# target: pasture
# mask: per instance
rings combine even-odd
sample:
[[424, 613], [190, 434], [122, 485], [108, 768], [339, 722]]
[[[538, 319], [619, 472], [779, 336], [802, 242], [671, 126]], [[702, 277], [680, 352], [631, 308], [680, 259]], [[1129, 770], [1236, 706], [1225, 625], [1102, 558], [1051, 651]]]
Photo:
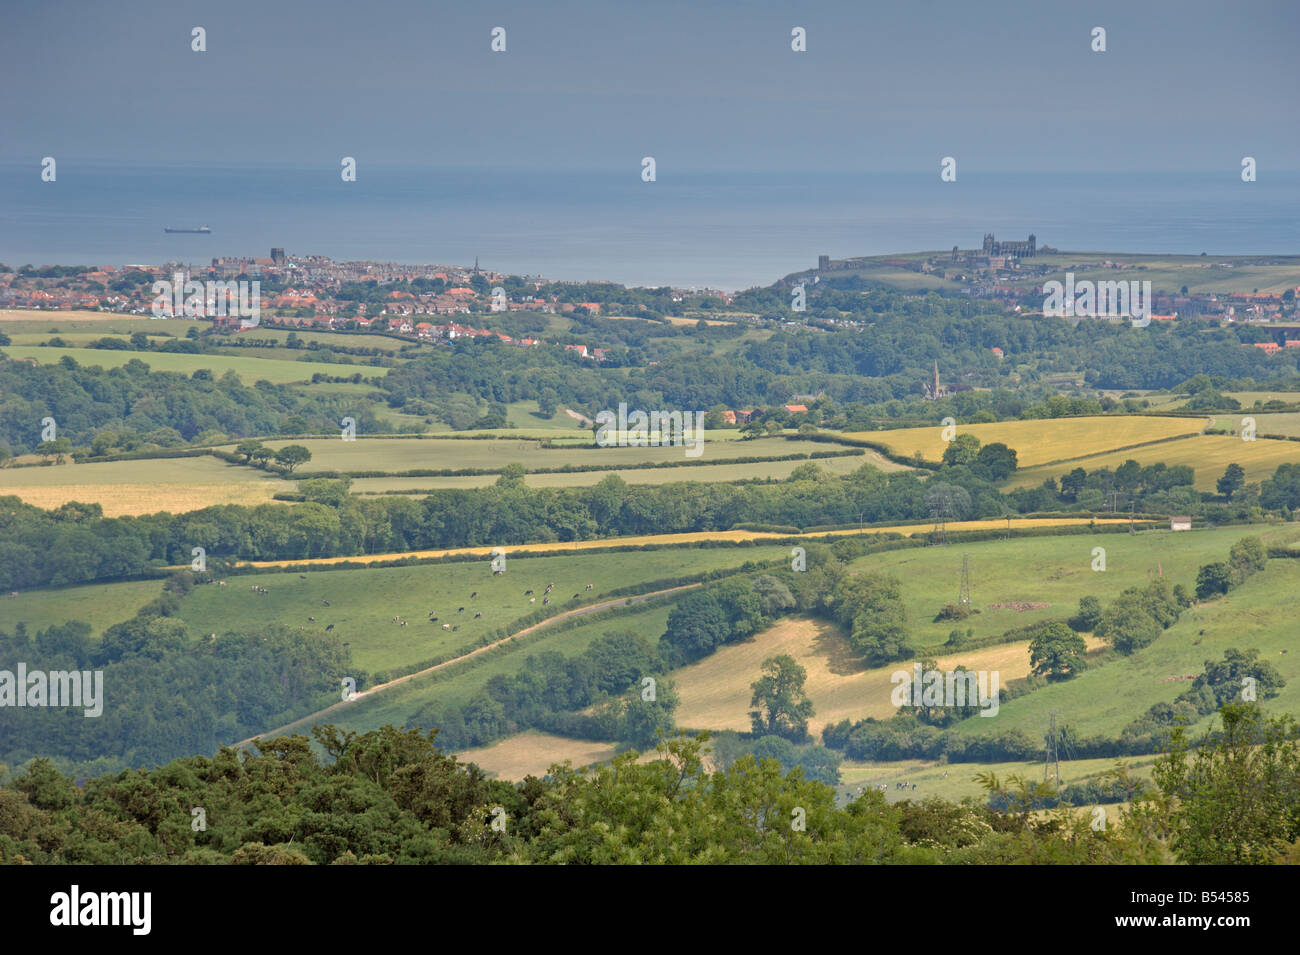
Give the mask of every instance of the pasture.
[[[790, 535], [778, 533], [735, 530], [613, 537], [588, 540], [511, 545], [509, 553], [558, 553], [616, 546], [666, 546], [700, 543], [763, 541], [797, 538], [821, 539], [852, 535], [895, 534], [916, 537], [927, 537], [931, 531], [930, 523], [882, 526]], [[434, 558], [465, 554], [488, 555], [493, 548], [488, 546], [396, 552], [391, 553], [282, 561], [250, 561], [247, 566], [262, 567], [294, 566], [299, 567], [324, 566], [345, 562], [365, 563], [391, 560], [403, 557]], [[1091, 517], [1057, 518], [1011, 519], [1011, 529], [1078, 526], [1095, 522]], [[1007, 527], [1006, 520], [980, 520], [947, 523], [948, 532], [997, 530]], [[1127, 518], [1096, 518], [1095, 524], [1127, 524]]]
[[[773, 456], [831, 450], [835, 447], [815, 442], [769, 438], [752, 441], [710, 443], [706, 438], [699, 458], [685, 457], [686, 448], [675, 446], [627, 447], [596, 447], [589, 433], [583, 432], [584, 447], [545, 448], [538, 441], [524, 438], [510, 439], [357, 437], [355, 441], [343, 441], [339, 437], [302, 439], [274, 439], [263, 442], [274, 450], [289, 444], [302, 444], [312, 452], [312, 460], [298, 469], [303, 475], [316, 471], [375, 471], [398, 472], [410, 470], [479, 468], [497, 471], [514, 462], [529, 468], [562, 468], [567, 466], [672, 463], [696, 461], [724, 462], [730, 457]], [[682, 474], [695, 468], [683, 468]]]
[[1300, 412], [1288, 413], [1240, 413], [1216, 415], [1213, 427], [1229, 429], [1236, 434], [1240, 434], [1243, 419], [1249, 417], [1255, 419], [1256, 435], [1278, 435], [1300, 438]]
[[315, 373], [343, 377], [360, 372], [365, 377], [385, 376], [388, 372], [387, 368], [362, 365], [344, 365], [321, 362], [266, 359], [244, 356], [126, 351], [70, 347], [66, 348], [13, 345], [3, 349], [14, 359], [30, 358], [42, 364], [55, 364], [66, 355], [86, 367], [98, 366], [107, 369], [119, 367], [132, 360], [142, 361], [156, 372], [176, 372], [189, 375], [200, 369], [208, 369], [217, 379], [229, 371], [235, 372], [245, 384], [250, 385], [259, 380], [266, 380], [274, 384], [308, 381]]
[[[665, 468], [651, 468], [527, 475], [523, 482], [530, 487], [591, 487], [612, 473], [630, 484], [663, 484], [681, 482], [723, 482], [770, 478], [782, 481], [808, 460], [796, 460]], [[416, 478], [355, 478], [351, 488], [353, 493], [383, 493], [393, 491], [407, 491], [418, 494], [432, 489], [480, 487], [495, 483], [497, 474], [471, 476]], [[908, 469], [871, 452], [864, 456], [848, 456], [814, 460], [814, 464], [833, 474], [847, 474], [868, 463], [884, 471], [895, 471]]]
[[[175, 334], [184, 335], [184, 329], [195, 323], [184, 319], [153, 319], [149, 316], [133, 315], [124, 313], [72, 310], [0, 309], [0, 323], [4, 323], [5, 330], [34, 331], [42, 329], [70, 329], [96, 326], [103, 323], [118, 322], [125, 324], [148, 323], [155, 328], [160, 328]], [[140, 329], [132, 326], [132, 331]]]
[[[956, 802], [969, 797], [984, 802], [987, 793], [975, 778], [977, 773], [994, 772], [1001, 781], [1015, 774], [1036, 783], [1043, 781], [1043, 763], [1039, 761], [988, 763], [945, 763], [921, 760], [874, 762], [843, 760], [840, 765], [841, 779], [840, 792], [854, 794], [860, 786], [886, 784], [885, 797], [890, 802], [938, 797]], [[1102, 776], [1115, 769], [1121, 761], [1115, 757], [1079, 760], [1062, 760], [1060, 777], [1064, 784], [1078, 783]], [[1136, 756], [1123, 759], [1132, 778], [1149, 779], [1156, 756]], [[1118, 819], [1114, 806], [1106, 805], [1111, 825]], [[899, 790], [894, 785], [899, 782], [909, 783], [909, 789]], [[912, 782], [918, 787], [910, 790]]]
[[[782, 557], [789, 552], [781, 547], [760, 548], [685, 548], [632, 553], [563, 555], [547, 557], [507, 557], [506, 574], [493, 575], [489, 560], [384, 568], [253, 574], [229, 578], [228, 587], [200, 586], [186, 598], [181, 615], [196, 633], [246, 631], [272, 622], [319, 632], [331, 623], [349, 644], [358, 671], [374, 672], [412, 665], [476, 644], [493, 631], [543, 609], [555, 613], [600, 601], [608, 592], [645, 582], [647, 592], [654, 581]], [[555, 585], [547, 608], [545, 590], [552, 581]], [[266, 595], [249, 592], [252, 586], [265, 587]], [[440, 619], [431, 623], [430, 611]]]
[[16, 598], [0, 594], [0, 631], [10, 633], [18, 623], [23, 622], [32, 635], [51, 626], [77, 620], [89, 623], [95, 637], [108, 627], [131, 618], [144, 605], [161, 594], [163, 582], [159, 579], [101, 584], [91, 584], [42, 589], [20, 592]]
[[[956, 425], [956, 434], [972, 434], [984, 445], [1000, 441], [1017, 451], [1018, 466], [1022, 469], [1109, 451], [1148, 444], [1202, 432], [1208, 423], [1202, 418], [1171, 418], [1136, 416], [1089, 416]], [[941, 425], [927, 427], [868, 432], [846, 433], [847, 438], [870, 441], [886, 446], [896, 455], [910, 457], [919, 454], [924, 461], [939, 462], [947, 446]]]
[[[1054, 684], [1003, 705], [997, 719], [983, 721], [996, 724], [997, 730], [1020, 729], [1040, 737], [1052, 712], [1082, 735], [1102, 733], [1117, 736], [1124, 726], [1156, 702], [1172, 702], [1189, 684], [1183, 677], [1200, 673], [1207, 659], [1220, 660], [1226, 648], [1259, 649], [1261, 659], [1274, 665], [1288, 684], [1277, 697], [1263, 702], [1266, 710], [1272, 714], [1300, 712], [1300, 644], [1295, 635], [1294, 595], [1300, 586], [1300, 563], [1293, 559], [1277, 559], [1222, 599], [1202, 604], [1187, 611], [1151, 645], [1133, 655], [1083, 673], [1068, 682]], [[968, 720], [954, 727], [958, 732], [981, 733], [981, 727]], [[1194, 727], [1196, 734], [1211, 721], [1207, 716]]]
[[[1147, 584], [1148, 574], [1160, 571], [1172, 581], [1191, 588], [1200, 565], [1225, 559], [1233, 542], [1254, 534], [1268, 544], [1283, 543], [1300, 538], [1300, 525], [1262, 525], [1176, 532], [1165, 530], [1125, 534], [1077, 535], [977, 542], [876, 553], [856, 559], [849, 567], [853, 573], [883, 573], [899, 579], [911, 626], [913, 646], [932, 646], [944, 642], [951, 630], [972, 628], [976, 639], [1000, 634], [1010, 629], [1075, 614], [1080, 597], [1093, 594], [1106, 603], [1128, 587]], [[933, 621], [945, 605], [956, 602], [963, 554], [969, 554], [972, 606], [980, 611], [961, 621]], [[1092, 571], [1093, 548], [1105, 548], [1106, 571]], [[990, 604], [1018, 604], [1024, 609], [994, 608]], [[1048, 604], [1038, 608], [1024, 607], [1030, 604]]]
[[633, 606], [612, 616], [579, 624], [552, 632], [544, 629], [516, 643], [512, 642], [477, 658], [404, 683], [382, 693], [356, 701], [339, 716], [331, 714], [330, 722], [347, 729], [363, 732], [388, 724], [403, 726], [427, 703], [434, 700], [453, 705], [463, 705], [479, 693], [490, 678], [497, 674], [515, 674], [522, 670], [528, 656], [547, 652], [558, 652], [568, 656], [580, 654], [596, 639], [608, 632], [632, 631], [653, 642], [664, 632], [670, 607], [664, 606], [646, 609]]
[[[1011, 284], [1036, 287], [1051, 279], [1062, 281], [1067, 270], [1074, 273], [1075, 281], [1151, 281], [1154, 292], [1177, 292], [1186, 284], [1190, 293], [1270, 292], [1279, 294], [1300, 284], [1300, 256], [1248, 256], [1153, 255], [1132, 253], [1061, 252], [1041, 255], [1034, 261], [1041, 265], [1059, 265], [1059, 272], [1030, 279], [1012, 280]], [[1128, 267], [1120, 269], [1104, 266], [1102, 262], [1114, 262]]]

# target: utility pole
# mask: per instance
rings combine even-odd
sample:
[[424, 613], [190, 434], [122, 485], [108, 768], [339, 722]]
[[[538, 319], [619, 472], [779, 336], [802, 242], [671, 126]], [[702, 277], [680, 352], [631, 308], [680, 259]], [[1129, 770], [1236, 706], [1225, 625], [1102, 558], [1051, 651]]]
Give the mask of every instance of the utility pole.
[[1059, 761], [1059, 748], [1056, 728], [1055, 713], [1053, 710], [1050, 714], [1050, 722], [1045, 753], [1044, 772], [1044, 784], [1049, 781], [1049, 765], [1055, 762], [1055, 777], [1058, 787], [1060, 782]]
[[959, 587], [958, 606], [964, 607], [969, 609], [971, 601], [969, 571], [969, 559], [968, 554], [963, 553], [961, 576]]

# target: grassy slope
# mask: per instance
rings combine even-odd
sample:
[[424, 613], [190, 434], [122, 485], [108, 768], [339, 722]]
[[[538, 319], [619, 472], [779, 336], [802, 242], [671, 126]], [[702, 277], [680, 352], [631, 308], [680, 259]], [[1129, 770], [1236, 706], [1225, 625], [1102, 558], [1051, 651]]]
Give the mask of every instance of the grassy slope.
[[[358, 670], [372, 672], [418, 663], [476, 643], [481, 637], [542, 608], [546, 584], [555, 582], [549, 610], [558, 611], [594, 602], [610, 591], [636, 584], [783, 556], [785, 548], [689, 548], [618, 554], [577, 554], [546, 557], [507, 557], [507, 574], [494, 577], [488, 560], [464, 563], [355, 570], [314, 570], [303, 578], [296, 571], [232, 577], [227, 588], [199, 587], [187, 598], [181, 616], [199, 633], [247, 630], [272, 622], [319, 631], [331, 623], [349, 644]], [[253, 585], [266, 587], [268, 595], [250, 593]], [[430, 609], [440, 618], [436, 624], [427, 622]], [[394, 615], [409, 621], [405, 628], [393, 622]], [[536, 603], [530, 603], [524, 591], [535, 590]], [[443, 623], [461, 627], [458, 632], [442, 630]]]
[[389, 369], [362, 365], [344, 365], [320, 362], [261, 359], [256, 357], [125, 351], [78, 348], [57, 348], [30, 346], [7, 346], [4, 350], [13, 359], [32, 358], [43, 364], [53, 364], [68, 355], [85, 367], [99, 366], [107, 369], [121, 366], [133, 359], [141, 360], [154, 371], [180, 372], [188, 375], [199, 369], [209, 369], [216, 378], [233, 369], [248, 386], [261, 378], [276, 384], [309, 380], [315, 372], [333, 376], [347, 376], [359, 372], [365, 377], [385, 376]]

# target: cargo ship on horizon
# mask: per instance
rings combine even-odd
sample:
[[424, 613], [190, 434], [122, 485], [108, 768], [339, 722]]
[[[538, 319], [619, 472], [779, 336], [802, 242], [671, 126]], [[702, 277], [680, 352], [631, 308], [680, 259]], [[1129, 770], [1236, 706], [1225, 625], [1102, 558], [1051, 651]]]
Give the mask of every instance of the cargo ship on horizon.
[[163, 232], [168, 233], [201, 234], [210, 234], [212, 230], [205, 225], [198, 228], [179, 228], [165, 227]]

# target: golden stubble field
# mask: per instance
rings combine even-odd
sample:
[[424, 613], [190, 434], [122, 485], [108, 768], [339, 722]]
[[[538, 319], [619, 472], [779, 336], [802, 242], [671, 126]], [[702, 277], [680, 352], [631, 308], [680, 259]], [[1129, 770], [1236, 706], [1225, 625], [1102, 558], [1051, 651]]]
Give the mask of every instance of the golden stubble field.
[[[783, 620], [746, 642], [723, 647], [705, 659], [673, 673], [682, 702], [675, 716], [678, 726], [698, 729], [750, 731], [751, 684], [760, 678], [763, 660], [778, 654], [789, 654], [808, 671], [804, 690], [817, 708], [809, 726], [815, 736], [825, 724], [871, 717], [884, 720], [898, 712], [890, 698], [896, 685], [889, 678], [897, 670], [911, 671], [913, 660], [904, 660], [881, 668], [863, 669], [853, 656], [844, 635], [834, 625], [820, 620], [793, 618]], [[940, 668], [948, 670], [960, 665], [977, 670], [999, 671], [999, 687], [1029, 674], [1028, 641], [1023, 641], [976, 650], [955, 653], [936, 658]], [[1102, 645], [1100, 640], [1086, 637], [1089, 651]]]
[[1130, 458], [1145, 466], [1161, 461], [1169, 466], [1187, 465], [1193, 469], [1195, 489], [1206, 492], [1215, 492], [1217, 481], [1229, 464], [1236, 463], [1244, 469], [1246, 482], [1258, 482], [1271, 477], [1282, 463], [1300, 463], [1300, 442], [1262, 438], [1247, 442], [1239, 436], [1215, 435], [1196, 435], [1188, 438], [1134, 449], [1080, 457], [1069, 461], [1019, 470], [1011, 478], [1008, 487], [1035, 487], [1050, 477], [1057, 478], [1078, 466], [1090, 472], [1104, 467], [1114, 470]]
[[[1209, 418], [1173, 418], [1118, 415], [1062, 418], [956, 425], [955, 434], [973, 434], [984, 445], [999, 441], [1016, 450], [1018, 467], [1025, 468], [1198, 434], [1208, 425]], [[919, 452], [925, 461], [940, 461], [948, 444], [941, 426], [880, 431], [847, 433], [848, 438], [869, 441], [889, 447], [895, 454], [910, 457]]]
[[219, 484], [169, 484], [165, 483], [49, 486], [37, 485], [0, 486], [0, 496], [16, 495], [26, 503], [44, 509], [55, 509], [69, 502], [100, 503], [105, 517], [136, 516], [161, 512], [180, 514], [218, 505], [231, 504], [253, 506], [271, 502], [276, 489], [271, 483], [230, 482]]
[[571, 739], [533, 730], [529, 730], [489, 745], [456, 753], [456, 758], [464, 763], [475, 763], [488, 772], [506, 780], [521, 780], [528, 775], [543, 776], [552, 764], [570, 761], [575, 768], [611, 760], [617, 751], [612, 744]]

